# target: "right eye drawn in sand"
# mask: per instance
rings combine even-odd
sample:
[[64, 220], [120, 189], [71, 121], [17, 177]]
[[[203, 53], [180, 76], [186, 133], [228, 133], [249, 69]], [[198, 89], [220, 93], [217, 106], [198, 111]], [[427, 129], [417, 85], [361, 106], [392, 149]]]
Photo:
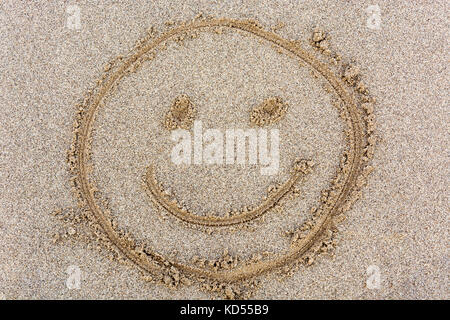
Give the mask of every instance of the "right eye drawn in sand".
[[250, 113], [250, 123], [257, 126], [261, 127], [275, 123], [280, 121], [285, 115], [288, 109], [288, 105], [279, 97], [269, 97], [265, 99], [261, 103], [253, 108]]

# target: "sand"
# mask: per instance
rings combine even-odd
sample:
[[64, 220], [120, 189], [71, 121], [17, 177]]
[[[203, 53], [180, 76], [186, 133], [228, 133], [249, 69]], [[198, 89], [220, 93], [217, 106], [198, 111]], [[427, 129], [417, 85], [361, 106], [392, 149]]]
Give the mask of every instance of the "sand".
[[[3, 47], [1, 63], [2, 76], [1, 151], [0, 293], [4, 299], [113, 299], [242, 298], [281, 299], [448, 299], [448, 151], [446, 75], [447, 51], [445, 3], [424, 4], [377, 2], [382, 17], [377, 30], [365, 9], [373, 3], [297, 2], [270, 3], [264, 1], [168, 4], [163, 1], [151, 4], [131, 2], [80, 3], [66, 11], [69, 4], [48, 5], [2, 2], [0, 11]], [[189, 129], [193, 120], [201, 120], [205, 129], [247, 128], [251, 126], [280, 129], [280, 168], [277, 176], [261, 176], [259, 166], [176, 166], [167, 158], [173, 145], [168, 117]], [[90, 165], [79, 165], [70, 155], [79, 156], [83, 148], [77, 141], [68, 156], [74, 133], [77, 140], [94, 102], [82, 99], [94, 87], [94, 97], [108, 80], [96, 83], [102, 76], [111, 77], [130, 59], [166, 33], [179, 28], [173, 40], [145, 53], [138, 66], [125, 75], [96, 112], [92, 136]], [[155, 178], [183, 204], [169, 207], [150, 182], [147, 170], [153, 164]], [[351, 192], [326, 192], [336, 172], [350, 175]], [[329, 83], [341, 82], [359, 112], [343, 108]], [[82, 201], [95, 186], [94, 202], [78, 205], [72, 182]], [[178, 97], [189, 97], [186, 111], [174, 108]], [[67, 18], [79, 9], [80, 25], [73, 18], [67, 26]], [[338, 201], [340, 210], [317, 206]], [[328, 67], [330, 74], [317, 67], [316, 59]], [[189, 23], [212, 24], [200, 30]], [[270, 100], [279, 102], [278, 109], [265, 103]], [[354, 129], [345, 131], [352, 118]], [[86, 188], [79, 187], [84, 178], [86, 172]], [[341, 160], [344, 152], [350, 167]], [[81, 118], [74, 123], [81, 105]], [[346, 201], [360, 199], [351, 206]], [[80, 274], [80, 283], [72, 281]], [[345, 191], [346, 184], [336, 184]]]

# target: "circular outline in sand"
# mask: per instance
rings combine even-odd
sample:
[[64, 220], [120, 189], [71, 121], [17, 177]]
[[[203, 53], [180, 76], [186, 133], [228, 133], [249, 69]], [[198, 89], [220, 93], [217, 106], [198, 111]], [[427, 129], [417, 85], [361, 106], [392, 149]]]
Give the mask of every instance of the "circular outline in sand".
[[[74, 183], [79, 192], [80, 202], [94, 217], [107, 238], [124, 256], [134, 263], [141, 269], [152, 274], [174, 267], [187, 275], [223, 282], [234, 282], [251, 278], [293, 262], [301, 258], [333, 223], [333, 218], [348, 209], [343, 206], [348, 203], [357, 184], [357, 178], [363, 174], [365, 165], [364, 152], [365, 125], [353, 96], [346, 90], [345, 85], [328, 67], [299, 46], [297, 42], [287, 40], [272, 32], [265, 30], [253, 22], [222, 18], [197, 20], [175, 27], [153, 40], [137, 48], [112, 74], [99, 84], [98, 90], [87, 103], [84, 109], [79, 112], [78, 127], [75, 131], [75, 141], [71, 151], [74, 156], [74, 179]], [[214, 272], [203, 268], [191, 266], [172, 261], [150, 250], [143, 251], [137, 249], [135, 244], [126, 236], [117, 231], [107, 212], [102, 211], [101, 206], [96, 202], [95, 189], [88, 176], [91, 167], [89, 163], [93, 124], [97, 108], [101, 105], [103, 98], [139, 59], [143, 55], [174, 36], [207, 27], [224, 27], [241, 30], [260, 38], [284, 49], [296, 56], [308, 64], [325, 78], [343, 102], [344, 107], [348, 113], [348, 123], [351, 128], [349, 139], [350, 150], [346, 157], [349, 164], [349, 170], [343, 170], [344, 182], [331, 203], [325, 205], [324, 213], [318, 216], [308, 234], [289, 248], [285, 254], [281, 254], [269, 260], [265, 260], [237, 267], [231, 270]]]

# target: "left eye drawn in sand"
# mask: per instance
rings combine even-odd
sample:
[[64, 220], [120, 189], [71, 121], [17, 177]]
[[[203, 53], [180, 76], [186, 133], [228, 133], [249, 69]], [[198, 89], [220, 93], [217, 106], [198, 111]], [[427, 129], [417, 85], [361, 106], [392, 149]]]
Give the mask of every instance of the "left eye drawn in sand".
[[164, 122], [164, 127], [169, 130], [182, 129], [186, 130], [191, 128], [193, 124], [197, 112], [195, 107], [191, 101], [190, 97], [186, 95], [182, 94], [175, 99], [165, 117]]

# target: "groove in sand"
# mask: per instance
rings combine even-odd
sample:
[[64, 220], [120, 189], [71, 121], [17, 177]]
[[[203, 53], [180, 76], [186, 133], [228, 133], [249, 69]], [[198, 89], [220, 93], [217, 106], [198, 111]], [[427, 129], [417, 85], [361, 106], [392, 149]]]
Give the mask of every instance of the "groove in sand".
[[300, 178], [309, 172], [310, 165], [309, 161], [298, 161], [294, 167], [293, 174], [285, 183], [278, 187], [276, 191], [272, 193], [257, 206], [249, 210], [244, 211], [231, 217], [225, 216], [201, 216], [184, 209], [176, 202], [171, 200], [163, 191], [159, 186], [155, 176], [154, 166], [150, 165], [147, 170], [145, 178], [145, 184], [147, 193], [161, 206], [174, 216], [186, 222], [198, 225], [212, 227], [230, 226], [251, 221], [261, 216], [276, 205], [293, 187]]

